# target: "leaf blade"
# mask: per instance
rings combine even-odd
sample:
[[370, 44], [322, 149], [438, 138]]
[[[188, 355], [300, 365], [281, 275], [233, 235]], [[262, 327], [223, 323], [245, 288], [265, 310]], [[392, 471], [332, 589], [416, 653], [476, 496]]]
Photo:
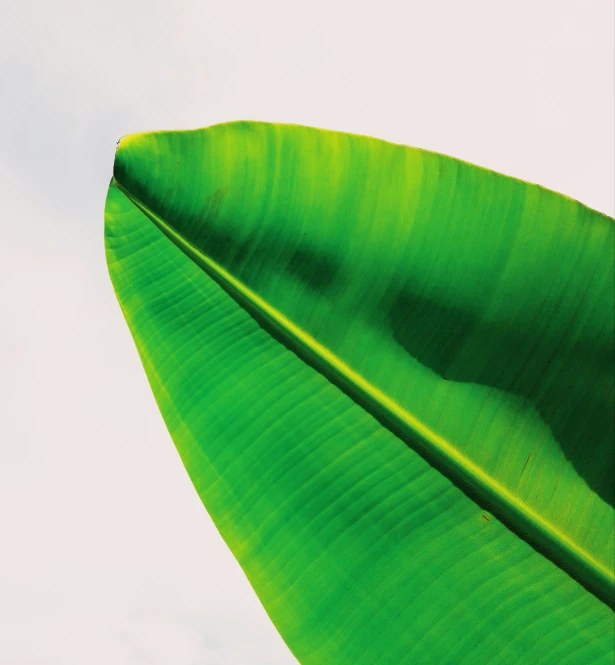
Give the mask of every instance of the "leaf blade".
[[[353, 656], [357, 656], [357, 652], [351, 647], [353, 646], [348, 646], [348, 642], [346, 647], [347, 651], [346, 653], [352, 653]], [[253, 580], [254, 576], [252, 574], [251, 580], [253, 583], [253, 584], [257, 590], [257, 593], [259, 590], [259, 584], [258, 582], [254, 582]], [[300, 637], [296, 636], [298, 637], [293, 637], [293, 638], [289, 640], [289, 642], [293, 642], [298, 639], [298, 643], [301, 644], [302, 642], [300, 638]], [[138, 336], [138, 329], [137, 331], [138, 325], [137, 328], [134, 328], [133, 326], [133, 335], [134, 333], [137, 338]], [[507, 655], [508, 660], [503, 661], [505, 662], [514, 662], [514, 660], [511, 660], [511, 658], [510, 653], [508, 657]], [[598, 623], [604, 627], [604, 618]], [[285, 635], [285, 630], [283, 626], [281, 629], [282, 634]], [[353, 662], [349, 660], [348, 660], [340, 660], [340, 662]], [[240, 559], [240, 563], [242, 561], [241, 556], [241, 552], [240, 554], [239, 552], [238, 557]], [[235, 549], [236, 551], [239, 546], [236, 542], [235, 544]], [[406, 644], [407, 647], [407, 645], [406, 641], [403, 639], [402, 638], [402, 643]], [[120, 293], [118, 290], [118, 296], [120, 296], [120, 300], [122, 300], [122, 296], [121, 298]], [[220, 527], [220, 519], [219, 517], [217, 522], [219, 525]], [[278, 618], [278, 626], [280, 625], [279, 620], [280, 622], [279, 616]], [[601, 640], [598, 641], [604, 645], [604, 642]], [[284, 627], [284, 620], [282, 620], [282, 624]], [[274, 601], [272, 601], [270, 599], [269, 604], [270, 604]], [[266, 606], [267, 608], [267, 602], [264, 601]], [[117, 283], [117, 279], [118, 279], [116, 276], [115, 280]], [[398, 662], [392, 660], [389, 662]], [[385, 518], [386, 517], [381, 518], [386, 521]], [[481, 521], [485, 521], [481, 519], [483, 518], [481, 517], [480, 517]], [[175, 435], [176, 442], [177, 444], [177, 439]], [[360, 524], [360, 519], [357, 518], [359, 522]], [[312, 657], [308, 655], [307, 657], [309, 658]], [[473, 661], [476, 662], [483, 662], [481, 661]], [[476, 656], [476, 652], [474, 652], [475, 657]], [[116, 289], [118, 289], [117, 285], [116, 284]], [[505, 530], [506, 534], [507, 533], [509, 532]], [[608, 632], [607, 630], [605, 634], [609, 633]], [[433, 644], [430, 643], [432, 647], [433, 647]], [[238, 480], [236, 477], [236, 481], [238, 482]], [[223, 531], [223, 528], [221, 528], [221, 531]], [[249, 568], [249, 566], [247, 566], [246, 569]], [[591, 658], [590, 660], [587, 662], [591, 662]], [[444, 662], [444, 660], [439, 661], [442, 662]], [[301, 649], [302, 648], [299, 648], [299, 652]], [[250, 274], [249, 272], [245, 274]], [[226, 537], [228, 538], [228, 533]], [[260, 593], [262, 594], [262, 589]], [[596, 639], [595, 637], [591, 639]], [[358, 661], [353, 661], [355, 662], [360, 662]], [[250, 573], [248, 573], [249, 575], [250, 578]], [[402, 491], [401, 489], [398, 491]], [[339, 657], [341, 656], [337, 656], [335, 657]], [[450, 662], [454, 662], [456, 661], [452, 661]], [[203, 490], [204, 492], [206, 491], [204, 490]], [[216, 517], [213, 518], [216, 519]], [[225, 521], [223, 520], [222, 520], [223, 522]], [[488, 523], [491, 524], [491, 522]], [[440, 636], [439, 636], [440, 638], [442, 637]], [[219, 203], [218, 206], [219, 208]], [[390, 462], [389, 465], [390, 467]], [[535, 555], [538, 556], [540, 555]], [[406, 572], [407, 574], [407, 569]], [[593, 609], [592, 612], [594, 611]], [[305, 661], [308, 662], [310, 661]], [[175, 140], [174, 138], [173, 140]], [[139, 325], [141, 325], [140, 323]], [[409, 454], [411, 454], [410, 452]], [[501, 574], [503, 574], [502, 572]], [[536, 602], [538, 602], [537, 600]], [[604, 616], [606, 616], [605, 614]], [[315, 660], [314, 662], [316, 662]], [[427, 662], [429, 662], [428, 660]], [[253, 258], [252, 259], [253, 261]], [[247, 264], [247, 261], [246, 262]], [[120, 290], [121, 292], [121, 289]], [[179, 448], [179, 445], [178, 446]], [[568, 618], [567, 619], [568, 621]], [[606, 628], [605, 629], [606, 631]]]

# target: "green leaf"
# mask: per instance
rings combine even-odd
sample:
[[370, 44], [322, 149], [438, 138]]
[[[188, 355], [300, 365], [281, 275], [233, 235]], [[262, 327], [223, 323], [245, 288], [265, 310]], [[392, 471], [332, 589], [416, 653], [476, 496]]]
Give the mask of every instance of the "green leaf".
[[111, 279], [165, 421], [199, 495], [285, 641], [303, 665], [351, 664], [613, 663], [614, 569], [614, 220], [553, 192], [441, 155], [364, 137], [297, 126], [242, 122], [183, 132], [156, 132], [127, 136], [120, 142], [105, 211], [105, 243]]

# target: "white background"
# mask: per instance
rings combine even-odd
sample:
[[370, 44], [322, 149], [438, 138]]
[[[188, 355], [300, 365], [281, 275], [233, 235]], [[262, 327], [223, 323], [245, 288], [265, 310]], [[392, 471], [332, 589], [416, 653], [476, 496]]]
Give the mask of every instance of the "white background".
[[294, 661], [199, 502], [158, 413], [107, 275], [103, 250], [103, 206], [117, 140], [127, 133], [156, 129], [192, 128], [235, 119], [286, 121], [366, 134], [441, 152], [556, 189], [612, 216], [614, 207], [614, 52], [612, 0], [566, 0], [371, 2], [174, 1], [0, 0], [0, 374], [0, 665], [290, 665]]

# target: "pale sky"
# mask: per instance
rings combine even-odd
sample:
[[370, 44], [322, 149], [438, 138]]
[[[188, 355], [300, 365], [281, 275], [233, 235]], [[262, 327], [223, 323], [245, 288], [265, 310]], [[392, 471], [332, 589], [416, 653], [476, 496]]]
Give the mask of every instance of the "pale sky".
[[291, 665], [295, 663], [200, 503], [160, 417], [107, 274], [103, 244], [103, 208], [117, 140], [128, 133], [157, 129], [193, 128], [236, 119], [283, 121], [366, 134], [444, 153], [552, 188], [613, 216], [614, 208], [614, 6], [612, 0], [518, 0], [514, 2], [434, 0], [387, 2], [180, 0], [168, 1], [0, 0], [0, 175], [2, 202], [0, 257], [0, 405], [3, 433], [0, 449], [0, 665]]

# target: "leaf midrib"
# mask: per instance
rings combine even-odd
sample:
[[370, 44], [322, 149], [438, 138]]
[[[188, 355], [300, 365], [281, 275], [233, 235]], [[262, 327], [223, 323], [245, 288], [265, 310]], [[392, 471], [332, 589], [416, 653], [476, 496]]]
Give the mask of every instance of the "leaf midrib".
[[470, 487], [492, 510], [495, 515], [518, 535], [538, 549], [610, 607], [615, 607], [615, 574], [588, 552], [459, 451], [452, 443], [427, 426], [320, 343], [171, 227], [166, 221], [115, 180], [120, 191], [139, 209], [182, 251], [237, 300], [272, 325], [275, 331], [307, 353], [308, 357], [316, 361], [317, 369], [343, 390], [347, 388], [353, 399], [397, 435], [404, 433], [402, 440], [438, 468], [444, 467], [444, 472], [455, 485], [464, 491], [464, 486]]

